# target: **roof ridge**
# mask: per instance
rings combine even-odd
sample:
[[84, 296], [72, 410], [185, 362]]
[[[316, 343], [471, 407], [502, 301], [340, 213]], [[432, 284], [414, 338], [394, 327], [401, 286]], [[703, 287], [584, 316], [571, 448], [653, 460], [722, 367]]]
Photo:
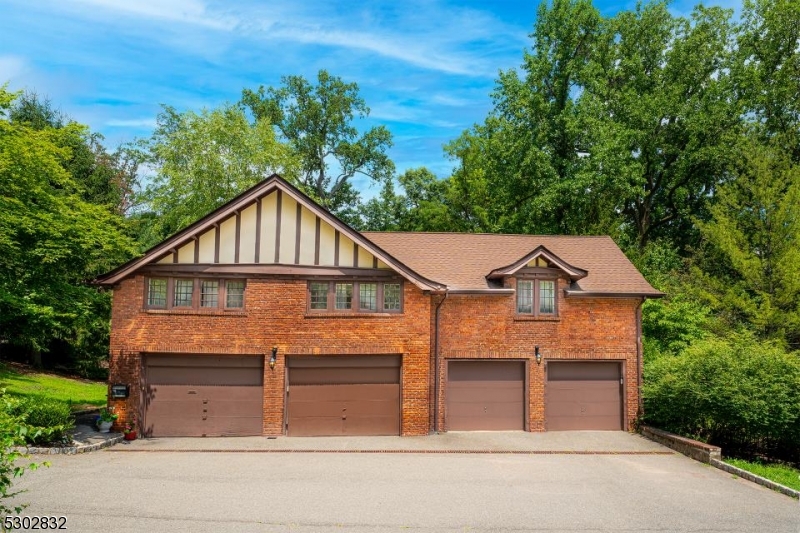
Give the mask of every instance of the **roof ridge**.
[[563, 238], [595, 238], [612, 239], [610, 235], [576, 235], [554, 234], [535, 234], [513, 233], [495, 233], [479, 232], [475, 233], [451, 231], [453, 232], [437, 231], [428, 232], [426, 231], [361, 231], [362, 234], [379, 234], [402, 235], [453, 235], [476, 236], [494, 236], [517, 237], [540, 237]]

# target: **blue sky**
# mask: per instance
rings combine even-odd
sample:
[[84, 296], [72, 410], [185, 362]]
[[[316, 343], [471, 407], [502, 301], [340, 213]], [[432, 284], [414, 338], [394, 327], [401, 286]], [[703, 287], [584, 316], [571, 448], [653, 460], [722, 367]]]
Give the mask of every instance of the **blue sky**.
[[[425, 165], [444, 178], [454, 165], [443, 156], [442, 146], [474, 123], [482, 121], [491, 106], [490, 94], [499, 70], [519, 67], [535, 20], [537, 1], [346, 1], [233, 0], [226, 2], [199, 0], [0, 0], [0, 83], [9, 82], [11, 90], [30, 89], [47, 96], [68, 115], [105, 135], [109, 147], [150, 134], [161, 104], [196, 110], [239, 100], [242, 89], [279, 84], [281, 75], [301, 75], [313, 80], [319, 68], [358, 84], [372, 114], [360, 126], [383, 124], [393, 132], [395, 144], [390, 153], [399, 170]], [[604, 15], [634, 7], [636, 2], [596, 1]], [[672, 10], [685, 14], [696, 2], [680, 0], [672, 3]], [[707, 4], [738, 6], [736, 0], [718, 0]]]

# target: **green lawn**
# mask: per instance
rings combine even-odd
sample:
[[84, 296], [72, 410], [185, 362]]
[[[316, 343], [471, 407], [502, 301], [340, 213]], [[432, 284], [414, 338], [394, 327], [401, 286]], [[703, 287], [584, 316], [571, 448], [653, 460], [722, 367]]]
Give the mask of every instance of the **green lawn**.
[[739, 459], [725, 459], [725, 462], [737, 467], [796, 490], [800, 490], [800, 470], [795, 469], [784, 465], [776, 464], [767, 464], [755, 462], [751, 462]]
[[0, 388], [5, 388], [7, 393], [19, 396], [41, 396], [71, 403], [75, 408], [106, 405], [107, 387], [105, 383], [64, 377], [52, 374], [23, 372], [11, 366], [0, 364]]

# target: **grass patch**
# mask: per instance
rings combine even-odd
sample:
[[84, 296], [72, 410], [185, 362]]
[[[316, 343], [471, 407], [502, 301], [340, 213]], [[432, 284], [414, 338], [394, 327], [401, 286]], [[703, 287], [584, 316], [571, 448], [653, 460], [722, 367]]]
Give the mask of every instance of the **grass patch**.
[[737, 467], [796, 490], [800, 490], [800, 470], [779, 464], [770, 464], [757, 462], [753, 462], [740, 459], [725, 459], [725, 462]]
[[0, 388], [5, 388], [8, 394], [23, 397], [43, 397], [70, 403], [73, 408], [81, 408], [106, 405], [107, 385], [103, 382], [98, 382], [30, 371], [22, 367], [0, 364]]

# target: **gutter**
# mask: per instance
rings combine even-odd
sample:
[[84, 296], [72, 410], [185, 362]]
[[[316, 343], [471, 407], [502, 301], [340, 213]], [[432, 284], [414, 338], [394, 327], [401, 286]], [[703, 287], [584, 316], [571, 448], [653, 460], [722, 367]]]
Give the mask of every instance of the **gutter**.
[[661, 298], [665, 296], [665, 294], [660, 292], [655, 292], [651, 293], [643, 292], [618, 293], [610, 292], [595, 292], [567, 289], [564, 292], [566, 297], [582, 298], [580, 297], [593, 298], [640, 298], [644, 299], [649, 298]]
[[440, 379], [439, 332], [440, 308], [447, 298], [449, 293], [446, 289], [444, 292], [444, 298], [436, 305], [435, 314], [434, 351], [434, 433], [439, 433], [439, 383]]
[[479, 295], [511, 295], [515, 294], [515, 289], [453, 289], [447, 290], [439, 293], [447, 294], [466, 295], [474, 294]]

